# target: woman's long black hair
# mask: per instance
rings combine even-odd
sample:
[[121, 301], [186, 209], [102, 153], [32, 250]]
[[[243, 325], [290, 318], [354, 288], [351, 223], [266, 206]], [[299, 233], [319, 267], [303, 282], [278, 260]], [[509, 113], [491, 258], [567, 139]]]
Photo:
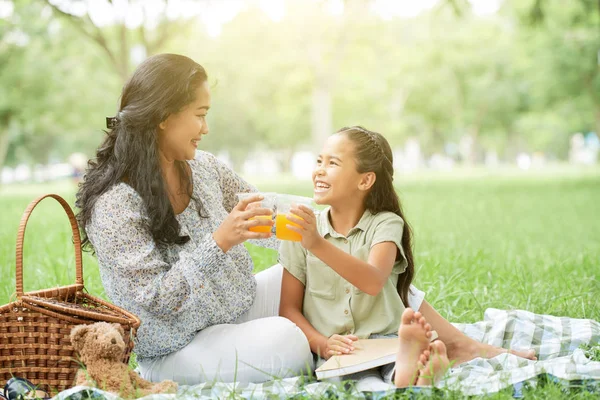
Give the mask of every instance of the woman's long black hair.
[[[91, 218], [93, 209], [97, 199], [114, 185], [120, 182], [125, 182], [133, 188], [143, 200], [147, 210], [149, 219], [149, 228], [155, 241], [160, 244], [175, 243], [182, 244], [189, 240], [189, 236], [179, 236], [180, 227], [169, 199], [159, 163], [157, 133], [158, 125], [170, 115], [178, 112], [194, 101], [196, 89], [207, 80], [207, 74], [202, 66], [185, 56], [173, 54], [160, 54], [148, 58], [139, 66], [123, 88], [118, 111], [112, 122], [112, 127], [105, 132], [107, 136], [97, 150], [95, 159], [90, 160], [85, 174], [76, 196], [76, 206], [80, 210], [77, 216], [79, 224], [82, 229], [82, 243], [87, 249], [92, 247], [84, 230]], [[190, 177], [185, 162], [178, 160], [177, 165], [183, 182], [191, 197]]]

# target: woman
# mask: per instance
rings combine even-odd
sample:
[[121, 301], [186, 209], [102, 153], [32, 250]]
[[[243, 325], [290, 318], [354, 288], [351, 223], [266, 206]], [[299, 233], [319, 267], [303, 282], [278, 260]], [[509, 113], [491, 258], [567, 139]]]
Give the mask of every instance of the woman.
[[[235, 193], [257, 191], [208, 152], [197, 152], [197, 145], [208, 132], [206, 116], [210, 106], [210, 93], [205, 70], [191, 59], [180, 55], [161, 54], [149, 58], [141, 63], [123, 89], [117, 116], [107, 119], [107, 136], [98, 149], [95, 160], [90, 161], [83, 181], [77, 194], [78, 220], [83, 232], [84, 245], [95, 250], [105, 291], [112, 302], [138, 315], [142, 322], [137, 335], [135, 351], [142, 376], [151, 381], [171, 379], [183, 384], [194, 384], [215, 379], [227, 382], [261, 382], [272, 378], [295, 375], [312, 367], [312, 358], [308, 342], [301, 330], [287, 319], [278, 316], [282, 270], [281, 266], [272, 267], [254, 276], [252, 261], [242, 242], [258, 238], [256, 244], [275, 248], [275, 242], [270, 233], [250, 232], [250, 226], [273, 225], [269, 219], [251, 218], [260, 215], [270, 215], [270, 210], [257, 207], [245, 208], [250, 203], [259, 200], [258, 196], [237, 203]], [[422, 292], [415, 291], [409, 302], [413, 308], [436, 312], [425, 303], [421, 306]], [[436, 330], [444, 332], [452, 326], [440, 317], [436, 326], [435, 318], [427, 317]]]
[[102, 281], [107, 295], [114, 303], [138, 315], [142, 322], [138, 332], [135, 351], [142, 375], [150, 380], [172, 379], [184, 385], [217, 379], [225, 381], [260, 382], [271, 378], [295, 375], [311, 366], [310, 352], [306, 338], [294, 324], [278, 315], [282, 269], [272, 268], [254, 277], [252, 260], [241, 242], [250, 239], [266, 239], [272, 234], [251, 232], [248, 227], [273, 223], [268, 219], [249, 219], [258, 215], [270, 215], [271, 210], [258, 208], [245, 209], [248, 203], [258, 200], [258, 195], [237, 204], [235, 193], [256, 190], [211, 155], [202, 151], [196, 158], [197, 145], [208, 131], [206, 116], [210, 106], [210, 93], [204, 68], [187, 57], [163, 53], [143, 61], [123, 88], [118, 115], [110, 120], [108, 134], [88, 168], [77, 195], [78, 219], [84, 231], [84, 242], [94, 249], [98, 259]]

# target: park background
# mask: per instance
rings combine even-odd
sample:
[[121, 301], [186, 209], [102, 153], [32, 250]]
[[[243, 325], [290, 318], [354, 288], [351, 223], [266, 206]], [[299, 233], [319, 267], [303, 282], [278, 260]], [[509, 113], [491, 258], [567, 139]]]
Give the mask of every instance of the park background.
[[[359, 124], [384, 134], [394, 149], [395, 183], [413, 232], [417, 270], [416, 285], [427, 292], [427, 300], [452, 322], [481, 321], [485, 308], [524, 309], [537, 313], [600, 320], [600, 168], [598, 161], [600, 122], [600, 2], [596, 0], [288, 0], [284, 1], [190, 0], [0, 0], [0, 305], [14, 298], [15, 242], [20, 217], [27, 204], [40, 193], [58, 193], [73, 205], [80, 173], [104, 136], [105, 117], [115, 115], [121, 87], [139, 62], [149, 55], [164, 52], [184, 53], [206, 67], [212, 89], [212, 104], [208, 120], [211, 133], [202, 140], [201, 149], [213, 152], [260, 189], [312, 196], [310, 173], [319, 146], [328, 135], [344, 126]], [[26, 291], [74, 282], [74, 257], [69, 225], [59, 205], [46, 200], [34, 211], [26, 232], [24, 270]], [[105, 298], [94, 256], [84, 253], [84, 275], [87, 291]], [[277, 253], [247, 244], [259, 271], [277, 262]], [[554, 397], [553, 388], [536, 392], [539, 397]]]

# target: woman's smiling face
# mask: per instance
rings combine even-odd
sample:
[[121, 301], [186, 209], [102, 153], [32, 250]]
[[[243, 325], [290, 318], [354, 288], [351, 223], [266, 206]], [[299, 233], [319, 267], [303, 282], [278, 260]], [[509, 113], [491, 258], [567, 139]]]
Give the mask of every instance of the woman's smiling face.
[[179, 112], [168, 116], [167, 119], [159, 124], [158, 139], [158, 143], [159, 149], [165, 159], [172, 161], [176, 160], [181, 161], [194, 159], [197, 146], [203, 135], [208, 134], [209, 131], [206, 119], [207, 114], [210, 107], [211, 97], [208, 85], [206, 81], [195, 90], [195, 100]]

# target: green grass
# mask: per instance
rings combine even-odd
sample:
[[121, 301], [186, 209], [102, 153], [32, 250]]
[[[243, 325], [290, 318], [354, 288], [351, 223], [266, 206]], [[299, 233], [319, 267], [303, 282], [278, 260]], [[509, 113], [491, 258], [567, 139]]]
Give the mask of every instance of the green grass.
[[[555, 171], [551, 174], [483, 173], [455, 176], [436, 175], [397, 177], [397, 184], [406, 215], [414, 231], [415, 257], [418, 269], [415, 284], [427, 293], [427, 300], [451, 322], [473, 322], [482, 319], [485, 308], [524, 309], [537, 313], [600, 320], [600, 283], [598, 276], [600, 269], [600, 169], [582, 171]], [[28, 225], [24, 251], [24, 271], [25, 291], [72, 283], [74, 279], [74, 261], [69, 228], [66, 217], [57, 203], [47, 199], [34, 212]], [[16, 233], [21, 215], [27, 204], [38, 194], [52, 192], [61, 194], [73, 205], [75, 188], [69, 181], [58, 184], [29, 186], [13, 185], [0, 187], [0, 304], [7, 303], [15, 291], [14, 258]], [[86, 288], [93, 294], [105, 297], [100, 280], [96, 260], [86, 252], [84, 256], [84, 276]], [[310, 183], [294, 182], [286, 179], [285, 184], [259, 183], [262, 190], [310, 195]], [[276, 263], [276, 252], [248, 245], [258, 271]], [[587, 399], [587, 394], [566, 394], [552, 384], [529, 392], [529, 398], [578, 397]], [[510, 398], [509, 393], [499, 393], [491, 398]]]

